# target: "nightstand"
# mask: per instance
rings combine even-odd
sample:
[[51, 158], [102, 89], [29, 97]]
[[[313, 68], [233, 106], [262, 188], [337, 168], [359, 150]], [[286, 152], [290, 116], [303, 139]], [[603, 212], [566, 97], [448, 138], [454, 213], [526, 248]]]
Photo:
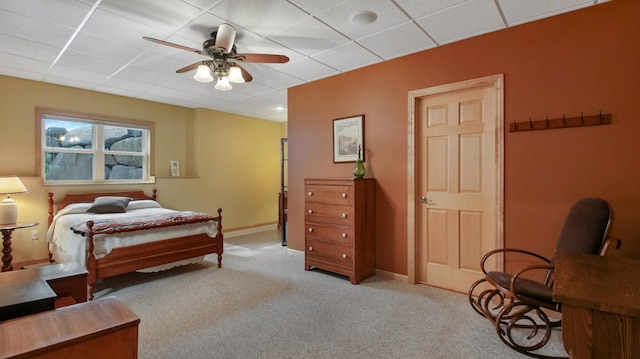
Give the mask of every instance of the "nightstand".
[[33, 227], [40, 223], [34, 222], [32, 223], [22, 223], [4, 224], [0, 224], [0, 230], [2, 234], [3, 238], [3, 250], [2, 248], [3, 255], [2, 260], [3, 264], [2, 268], [2, 272], [14, 270], [11, 263], [13, 258], [11, 254], [12, 252], [12, 245], [11, 238], [13, 231], [17, 229]]

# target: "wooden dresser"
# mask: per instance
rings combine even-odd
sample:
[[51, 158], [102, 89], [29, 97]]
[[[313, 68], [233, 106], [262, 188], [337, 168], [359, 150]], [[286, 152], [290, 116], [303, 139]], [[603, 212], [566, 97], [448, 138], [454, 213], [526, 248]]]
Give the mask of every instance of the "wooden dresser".
[[348, 276], [352, 284], [356, 284], [375, 273], [375, 179], [305, 179], [305, 271], [313, 267]]

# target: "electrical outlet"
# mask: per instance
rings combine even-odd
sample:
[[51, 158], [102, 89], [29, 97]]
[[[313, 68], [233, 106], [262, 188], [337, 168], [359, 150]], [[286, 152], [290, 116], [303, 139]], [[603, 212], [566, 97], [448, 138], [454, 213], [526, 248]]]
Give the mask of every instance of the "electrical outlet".
[[34, 240], [38, 240], [39, 238], [39, 231], [37, 230], [32, 230], [31, 233], [31, 239]]

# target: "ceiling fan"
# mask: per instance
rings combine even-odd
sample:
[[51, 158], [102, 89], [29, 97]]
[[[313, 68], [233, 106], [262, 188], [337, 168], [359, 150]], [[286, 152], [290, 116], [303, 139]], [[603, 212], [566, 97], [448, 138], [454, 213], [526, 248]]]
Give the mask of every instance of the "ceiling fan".
[[200, 61], [177, 70], [177, 74], [197, 69], [194, 79], [201, 82], [212, 82], [215, 76], [218, 80], [215, 88], [221, 90], [231, 90], [230, 82], [240, 83], [249, 82], [253, 79], [252, 75], [239, 65], [238, 62], [257, 63], [285, 63], [289, 61], [288, 57], [284, 55], [264, 54], [238, 53], [234, 44], [236, 33], [235, 28], [229, 24], [224, 23], [219, 26], [217, 30], [211, 33], [211, 38], [204, 41], [202, 50], [197, 49], [149, 37], [143, 37], [143, 39], [160, 44], [200, 54], [213, 58], [209, 60]]

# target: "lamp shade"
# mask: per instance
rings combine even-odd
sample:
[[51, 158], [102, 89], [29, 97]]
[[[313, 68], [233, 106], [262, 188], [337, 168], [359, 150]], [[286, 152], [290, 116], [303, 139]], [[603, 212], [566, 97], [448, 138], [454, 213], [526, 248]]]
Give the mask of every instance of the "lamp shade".
[[5, 176], [0, 178], [0, 194], [9, 194], [24, 193], [28, 193], [27, 189], [20, 180], [17, 176]]
[[230, 67], [228, 79], [230, 82], [239, 83], [244, 83], [245, 81], [242, 75], [242, 72], [239, 66], [233, 66], [231, 67]]
[[209, 82], [213, 81], [213, 76], [212, 78], [211, 73], [208, 66], [203, 64], [198, 66], [196, 74], [194, 75], [194, 79], [200, 82]]
[[224, 91], [227, 91], [232, 89], [232, 87], [229, 82], [227, 77], [225, 76], [223, 77], [219, 77], [218, 80], [217, 84], [215, 86], [216, 89]]
[[7, 176], [3, 177], [0, 177], [0, 194], [7, 194], [7, 198], [3, 199], [0, 203], [0, 224], [11, 224], [17, 222], [17, 206], [14, 200], [8, 196], [11, 194], [24, 193], [28, 193], [27, 189], [17, 176]]

